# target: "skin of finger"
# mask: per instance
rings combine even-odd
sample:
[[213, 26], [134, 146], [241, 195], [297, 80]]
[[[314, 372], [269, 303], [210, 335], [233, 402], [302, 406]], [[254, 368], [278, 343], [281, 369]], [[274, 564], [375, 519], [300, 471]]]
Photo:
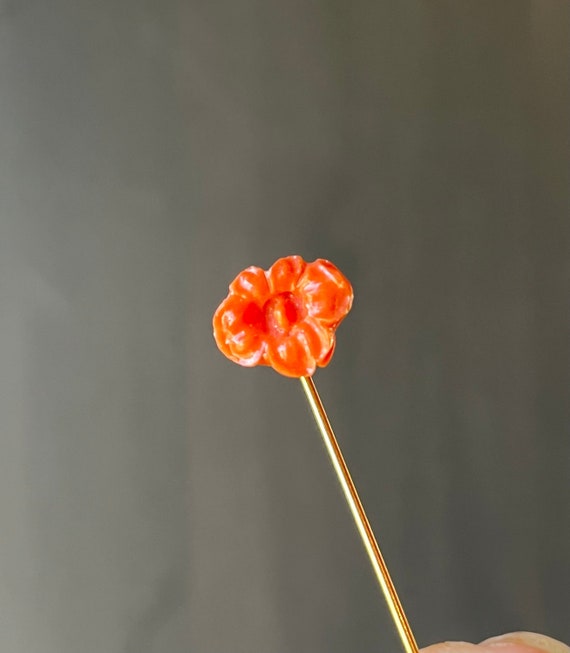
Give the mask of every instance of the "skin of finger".
[[563, 643], [543, 635], [532, 633], [511, 633], [489, 639], [479, 644], [474, 644], [466, 642], [445, 642], [432, 645], [422, 649], [422, 653], [570, 653], [570, 648]]
[[497, 637], [493, 637], [482, 642], [481, 645], [487, 647], [492, 646], [495, 648], [513, 644], [518, 645], [522, 645], [540, 650], [546, 653], [570, 653], [570, 647], [559, 641], [545, 635], [531, 632], [515, 632]]
[[445, 641], [447, 642], [438, 643], [421, 649], [421, 653], [481, 653], [479, 648], [476, 644], [459, 641]]

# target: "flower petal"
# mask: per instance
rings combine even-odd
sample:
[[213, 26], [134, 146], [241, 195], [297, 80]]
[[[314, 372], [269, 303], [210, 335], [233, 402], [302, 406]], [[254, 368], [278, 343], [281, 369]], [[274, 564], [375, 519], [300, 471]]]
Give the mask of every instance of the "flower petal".
[[230, 292], [247, 299], [254, 300], [262, 305], [266, 299], [269, 293], [269, 287], [265, 271], [258, 267], [254, 266], [250, 266], [241, 272], [232, 282], [229, 287]]
[[270, 339], [267, 346], [266, 359], [269, 364], [279, 373], [289, 377], [299, 378], [303, 376], [310, 376], [314, 373], [316, 366], [316, 362], [314, 358], [311, 354], [305, 340], [301, 337], [291, 335], [285, 337]]
[[319, 367], [324, 367], [328, 365], [334, 353], [336, 345], [336, 337], [333, 332], [331, 337], [332, 339], [332, 343], [330, 348], [326, 355], [320, 360], [317, 363]]
[[214, 315], [213, 324], [215, 340], [222, 353], [236, 363], [246, 366], [253, 366], [258, 364], [264, 355], [266, 348], [266, 340], [265, 333], [262, 327], [262, 312], [256, 304], [242, 297], [230, 294], [221, 304]]
[[232, 355], [232, 360], [244, 366], [251, 367], [260, 363], [266, 351], [266, 342], [263, 334], [252, 329], [245, 329], [241, 332], [233, 336], [228, 344]]
[[298, 283], [298, 290], [302, 296], [303, 302], [310, 316], [318, 320], [326, 326], [335, 327], [347, 314], [352, 306], [353, 294], [351, 285], [347, 278], [331, 263], [324, 259], [318, 259], [312, 263], [308, 264]]
[[292, 331], [292, 335], [302, 342], [315, 360], [318, 365], [323, 365], [322, 361], [328, 361], [334, 347], [334, 337], [332, 329], [327, 328], [321, 325], [314, 319], [307, 317], [302, 321], [295, 325]]
[[295, 255], [282, 258], [277, 260], [270, 269], [267, 274], [269, 282], [269, 286], [271, 293], [275, 294], [285, 292], [293, 292], [297, 285], [299, 279], [307, 264], [304, 261], [300, 256]]

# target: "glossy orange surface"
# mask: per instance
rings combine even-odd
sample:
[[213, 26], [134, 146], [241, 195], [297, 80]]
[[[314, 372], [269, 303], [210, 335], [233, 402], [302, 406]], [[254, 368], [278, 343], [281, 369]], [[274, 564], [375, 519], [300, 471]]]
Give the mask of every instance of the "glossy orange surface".
[[326, 366], [331, 359], [335, 345], [335, 330], [351, 308], [353, 297], [351, 284], [336, 266], [323, 258], [307, 264], [299, 255], [278, 259], [268, 271], [252, 266], [240, 273], [229, 286], [229, 294], [216, 311], [213, 319], [214, 337], [219, 348], [229, 359], [243, 366], [270, 365], [278, 372], [289, 377], [312, 376], [317, 366]]

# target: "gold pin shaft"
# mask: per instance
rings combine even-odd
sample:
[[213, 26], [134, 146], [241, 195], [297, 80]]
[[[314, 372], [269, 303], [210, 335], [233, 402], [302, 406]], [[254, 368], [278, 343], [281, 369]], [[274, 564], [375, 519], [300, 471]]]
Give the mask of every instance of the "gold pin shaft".
[[357, 492], [319, 395], [315, 385], [311, 377], [301, 377], [301, 382], [313, 414], [318, 426], [337, 476], [369, 558], [405, 651], [405, 653], [418, 653], [418, 647], [375, 537]]

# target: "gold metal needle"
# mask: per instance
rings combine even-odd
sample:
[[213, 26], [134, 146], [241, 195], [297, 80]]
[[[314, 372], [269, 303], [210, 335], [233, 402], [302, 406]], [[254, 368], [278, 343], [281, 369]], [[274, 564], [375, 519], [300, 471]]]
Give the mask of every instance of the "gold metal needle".
[[418, 647], [392, 580], [357, 492], [319, 395], [311, 377], [301, 377], [301, 382], [341, 486], [368, 555], [378, 582], [382, 591], [403, 646], [406, 653], [418, 653]]

